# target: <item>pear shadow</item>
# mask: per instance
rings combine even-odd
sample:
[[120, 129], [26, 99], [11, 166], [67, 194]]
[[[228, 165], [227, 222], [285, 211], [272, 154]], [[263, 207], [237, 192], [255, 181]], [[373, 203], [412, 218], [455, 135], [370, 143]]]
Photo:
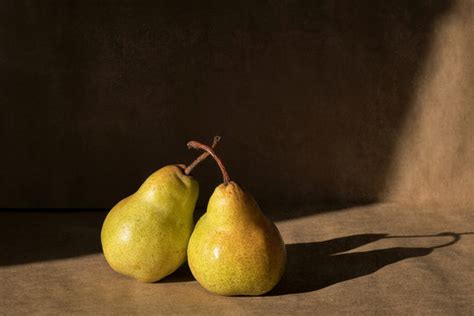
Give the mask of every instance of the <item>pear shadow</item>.
[[0, 266], [29, 263], [33, 262], [54, 260], [101, 253], [102, 249], [100, 239], [101, 226], [108, 212], [101, 210], [61, 210], [55, 211], [23, 211], [19, 210], [7, 212], [0, 210]]
[[[365, 276], [376, 272], [384, 267], [406, 259], [425, 256], [430, 254], [437, 248], [447, 247], [459, 241], [463, 234], [472, 234], [472, 232], [459, 234], [450, 232], [436, 235], [398, 236], [390, 236], [386, 234], [364, 234], [348, 236], [320, 242], [300, 243], [287, 245], [288, 262], [285, 274], [280, 282], [268, 295], [273, 296], [310, 292], [322, 289], [338, 283]], [[382, 239], [395, 238], [419, 238], [438, 237], [441, 236], [449, 236], [453, 238], [450, 242], [439, 246], [429, 247], [396, 247], [359, 252], [338, 254]]]
[[188, 282], [195, 281], [195, 280], [190, 270], [189, 266], [187, 262], [186, 262], [174, 272], [168, 276], [163, 279], [156, 282], [157, 283], [169, 283], [184, 282]]

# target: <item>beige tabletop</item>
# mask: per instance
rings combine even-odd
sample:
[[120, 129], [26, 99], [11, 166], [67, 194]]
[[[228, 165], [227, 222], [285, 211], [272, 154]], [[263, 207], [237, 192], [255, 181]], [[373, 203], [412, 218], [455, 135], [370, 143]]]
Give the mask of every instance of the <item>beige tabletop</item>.
[[[271, 214], [284, 214], [274, 217], [287, 245], [289, 262], [284, 280], [270, 294], [259, 297], [221, 297], [207, 292], [194, 280], [186, 265], [162, 282], [146, 284], [117, 274], [109, 268], [101, 253], [99, 237], [100, 227], [106, 212], [70, 210], [4, 211], [0, 212], [0, 314], [143, 314], [352, 314], [437, 315], [466, 315], [474, 313], [474, 234], [474, 214], [471, 208], [414, 207], [391, 204], [374, 204], [328, 210], [324, 209], [284, 210]], [[293, 217], [285, 216], [290, 211]]]

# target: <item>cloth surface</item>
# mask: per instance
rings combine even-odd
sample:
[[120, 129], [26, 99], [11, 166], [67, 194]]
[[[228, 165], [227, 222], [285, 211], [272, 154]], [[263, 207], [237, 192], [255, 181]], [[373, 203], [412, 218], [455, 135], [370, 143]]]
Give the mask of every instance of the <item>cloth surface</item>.
[[[259, 297], [224, 297], [210, 294], [195, 281], [186, 265], [159, 283], [147, 284], [119, 275], [110, 269], [100, 252], [99, 233], [106, 212], [0, 212], [1, 259], [0, 264], [0, 314], [146, 314], [292, 314], [468, 315], [474, 313], [474, 271], [472, 267], [474, 260], [474, 214], [470, 208], [425, 208], [396, 204], [375, 204], [364, 206], [356, 206], [328, 211], [313, 211], [312, 215], [278, 221], [277, 224], [287, 245], [289, 259], [285, 277], [275, 289], [267, 295]], [[308, 214], [307, 210], [292, 210], [296, 215], [300, 212]]]

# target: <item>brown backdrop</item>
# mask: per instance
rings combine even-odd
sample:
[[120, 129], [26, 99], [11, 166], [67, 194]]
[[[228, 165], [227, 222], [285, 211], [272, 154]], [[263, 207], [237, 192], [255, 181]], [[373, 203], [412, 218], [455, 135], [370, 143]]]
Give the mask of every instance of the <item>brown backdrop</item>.
[[[185, 143], [191, 139], [209, 141], [215, 133], [224, 137], [219, 149], [233, 178], [251, 191], [263, 206], [307, 205], [329, 201], [358, 201], [395, 200], [400, 201], [474, 204], [474, 14], [472, 1], [291, 1], [260, 3], [245, 1], [234, 4], [206, 1], [194, 5], [183, 1], [172, 3], [147, 1], [34, 1], [0, 1], [0, 102], [1, 106], [0, 207], [110, 207], [121, 198], [133, 192], [150, 173], [166, 164], [188, 162], [197, 154], [186, 150]], [[221, 179], [215, 166], [209, 161], [194, 173], [200, 181], [202, 190], [200, 206], [204, 205], [212, 189]]]

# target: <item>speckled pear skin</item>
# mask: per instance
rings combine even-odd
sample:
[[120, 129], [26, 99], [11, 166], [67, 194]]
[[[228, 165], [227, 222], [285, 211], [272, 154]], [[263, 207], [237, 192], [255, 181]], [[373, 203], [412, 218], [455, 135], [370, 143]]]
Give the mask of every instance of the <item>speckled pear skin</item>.
[[101, 239], [104, 256], [113, 270], [122, 274], [133, 277], [144, 282], [155, 282], [172, 273], [185, 262], [187, 245], [193, 228], [193, 213], [198, 196], [199, 188], [198, 184], [192, 177], [185, 175], [178, 166], [167, 166], [160, 169], [149, 176], [136, 193], [124, 199], [112, 208], [104, 221], [101, 233]]
[[278, 230], [274, 224], [266, 218], [251, 195], [245, 192], [233, 181], [226, 185], [222, 184], [216, 188], [209, 201], [207, 211], [199, 220], [192, 234], [188, 247], [188, 263], [193, 275], [202, 286], [209, 291], [217, 294], [230, 296], [235, 295], [260, 295], [269, 291], [278, 283], [282, 276], [286, 265], [286, 251], [284, 243]]

